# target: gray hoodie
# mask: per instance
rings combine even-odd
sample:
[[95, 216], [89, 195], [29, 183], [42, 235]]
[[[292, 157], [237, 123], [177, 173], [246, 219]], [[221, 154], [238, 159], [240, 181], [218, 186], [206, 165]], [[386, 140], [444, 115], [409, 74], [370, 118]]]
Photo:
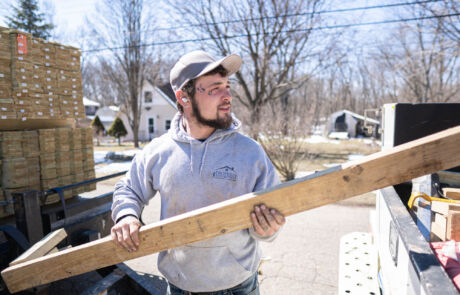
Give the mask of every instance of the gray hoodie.
[[[277, 185], [280, 181], [272, 164], [259, 144], [238, 132], [242, 124], [234, 117], [230, 128], [226, 130], [219, 129], [203, 142], [190, 137], [182, 127], [182, 115], [178, 112], [172, 121], [171, 128], [167, 134], [153, 140], [134, 158], [125, 178], [117, 183], [113, 197], [112, 216], [114, 220], [129, 214], [140, 216], [143, 207], [158, 190], [161, 197], [161, 220], [248, 193], [265, 189]], [[257, 270], [260, 260], [261, 252], [258, 244], [260, 240], [271, 241], [276, 237], [261, 238], [252, 228], [223, 235], [217, 237], [161, 252], [158, 258], [158, 268], [171, 283], [182, 289], [194, 292], [210, 292], [230, 288], [246, 280]]]

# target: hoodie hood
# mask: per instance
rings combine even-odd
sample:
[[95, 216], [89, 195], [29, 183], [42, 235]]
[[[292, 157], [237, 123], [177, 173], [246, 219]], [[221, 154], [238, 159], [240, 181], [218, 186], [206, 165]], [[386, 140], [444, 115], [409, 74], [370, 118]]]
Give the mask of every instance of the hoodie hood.
[[[177, 141], [182, 142], [191, 143], [198, 140], [192, 137], [188, 134], [184, 128], [182, 121], [183, 121], [183, 115], [179, 112], [177, 112], [174, 117], [171, 123], [171, 127], [169, 131], [172, 138]], [[211, 135], [211, 136], [206, 139], [205, 142], [218, 141], [222, 140], [225, 136], [233, 133], [238, 132], [241, 127], [241, 122], [232, 114], [232, 122], [231, 126], [227, 129], [216, 129]]]

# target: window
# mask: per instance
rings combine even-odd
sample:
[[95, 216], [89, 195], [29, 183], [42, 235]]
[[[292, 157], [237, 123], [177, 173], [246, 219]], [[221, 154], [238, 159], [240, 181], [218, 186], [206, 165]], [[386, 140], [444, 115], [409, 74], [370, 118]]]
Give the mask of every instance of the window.
[[171, 120], [166, 120], [165, 123], [165, 130], [169, 130], [171, 125]]
[[154, 118], [149, 118], [148, 121], [148, 130], [149, 134], [153, 134], [154, 132]]
[[152, 92], [149, 91], [145, 91], [144, 94], [144, 102], [147, 103], [151, 103], [152, 101]]

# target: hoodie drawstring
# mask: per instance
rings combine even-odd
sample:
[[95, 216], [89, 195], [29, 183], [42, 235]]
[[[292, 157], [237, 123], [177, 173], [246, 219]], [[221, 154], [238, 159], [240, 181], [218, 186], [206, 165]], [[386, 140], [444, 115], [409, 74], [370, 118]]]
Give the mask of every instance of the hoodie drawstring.
[[200, 173], [199, 175], [201, 176], [203, 168], [206, 158], [206, 157], [208, 146], [209, 143], [207, 142], [206, 141], [205, 146], [204, 152], [203, 154], [201, 163], [200, 168]]

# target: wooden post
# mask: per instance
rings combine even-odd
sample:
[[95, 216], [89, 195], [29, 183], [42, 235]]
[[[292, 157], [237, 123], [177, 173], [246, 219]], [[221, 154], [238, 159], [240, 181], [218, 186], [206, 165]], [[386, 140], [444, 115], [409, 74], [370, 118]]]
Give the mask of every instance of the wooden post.
[[63, 251], [12, 266], [2, 271], [2, 276], [9, 290], [13, 293], [35, 286], [47, 283], [157, 252], [251, 227], [250, 213], [255, 205], [263, 203], [278, 210], [286, 216], [342, 200], [350, 197], [410, 180], [417, 177], [460, 165], [460, 126], [459, 126], [366, 157], [360, 160], [349, 163], [328, 172], [293, 180], [263, 191], [248, 194], [151, 224], [141, 228], [140, 233], [141, 243], [137, 252], [130, 253], [117, 247], [108, 237]]
[[25, 235], [31, 244], [38, 242], [43, 236], [43, 228], [41, 218], [40, 203], [40, 199], [38, 191], [28, 191], [24, 192], [16, 192], [12, 193], [13, 197], [15, 201], [15, 215], [17, 228]]

